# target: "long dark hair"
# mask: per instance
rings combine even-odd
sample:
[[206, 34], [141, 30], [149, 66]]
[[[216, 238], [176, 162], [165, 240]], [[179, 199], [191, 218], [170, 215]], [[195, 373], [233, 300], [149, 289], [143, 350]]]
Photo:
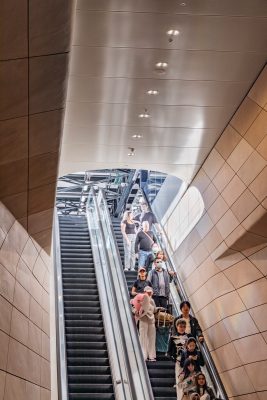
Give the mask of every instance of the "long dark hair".
[[206, 392], [208, 387], [207, 384], [206, 378], [204, 374], [201, 372], [199, 372], [195, 377], [196, 392], [199, 394], [200, 394], [200, 385], [198, 383], [198, 378], [201, 376], [203, 376], [205, 380], [205, 384], [201, 387], [204, 389], [204, 393]]
[[184, 375], [184, 379], [185, 379], [189, 376], [191, 372], [188, 370], [188, 366], [191, 365], [195, 366], [194, 367], [194, 371], [196, 371], [196, 364], [195, 360], [190, 359], [186, 359], [185, 363], [184, 364], [183, 371]]

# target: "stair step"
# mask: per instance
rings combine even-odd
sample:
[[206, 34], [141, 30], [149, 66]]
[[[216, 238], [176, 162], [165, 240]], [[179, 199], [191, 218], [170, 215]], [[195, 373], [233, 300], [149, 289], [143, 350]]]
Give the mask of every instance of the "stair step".
[[94, 358], [108, 358], [108, 355], [107, 350], [100, 349], [67, 349], [67, 357], [72, 357], [72, 358], [76, 357], [81, 358], [87, 357]]
[[72, 314], [76, 313], [81, 314], [88, 314], [95, 313], [99, 314], [101, 311], [100, 307], [83, 307], [65, 306], [64, 304], [64, 309], [66, 314]]
[[79, 342], [77, 341], [84, 342], [89, 342], [102, 341], [104, 342], [105, 340], [105, 336], [102, 334], [77, 334], [69, 333], [71, 334], [66, 334], [66, 337], [67, 341], [74, 342]]
[[110, 374], [105, 374], [107, 375], [101, 374], [102, 375], [88, 374], [78, 374], [72, 375], [74, 374], [69, 374], [68, 377], [68, 382], [71, 383], [95, 383], [106, 384], [110, 384], [112, 383], [112, 379]]
[[100, 313], [84, 313], [84, 312], [81, 314], [76, 312], [74, 313], [69, 313], [65, 314], [65, 321], [68, 320], [72, 320], [87, 321], [91, 320], [96, 321], [102, 321], [102, 314]]
[[68, 366], [67, 369], [69, 374], [81, 374], [100, 375], [111, 374], [110, 366], [93, 366], [89, 365], [87, 366]]
[[64, 293], [64, 300], [69, 301], [83, 301], [81, 300], [90, 301], [95, 300], [99, 301], [98, 292], [99, 291], [95, 290], [89, 289], [91, 290], [87, 290], [88, 294], [79, 294], [73, 293], [72, 292], [70, 295], [68, 291]]
[[86, 365], [95, 366], [107, 366], [109, 365], [109, 361], [107, 357], [103, 358], [85, 357], [67, 357], [67, 362], [69, 366], [75, 366], [73, 365], [79, 366], [83, 366], [81, 365], [88, 366]]
[[[115, 400], [115, 397], [113, 393], [94, 393], [94, 397], [93, 398], [91, 397], [92, 400]], [[69, 391], [69, 400], [90, 400], [90, 398], [88, 394], [86, 393], [73, 393]]]
[[69, 326], [65, 328], [66, 333], [69, 334], [103, 334], [104, 336], [104, 328], [102, 327], [94, 327], [90, 326], [86, 327], [76, 326]]
[[68, 342], [66, 345], [67, 349], [92, 349], [101, 350], [105, 350], [107, 349], [107, 345], [106, 342]]

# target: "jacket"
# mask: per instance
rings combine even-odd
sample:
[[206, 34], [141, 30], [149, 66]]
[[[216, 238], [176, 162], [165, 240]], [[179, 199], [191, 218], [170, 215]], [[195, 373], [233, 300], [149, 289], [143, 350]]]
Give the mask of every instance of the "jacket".
[[[151, 270], [149, 273], [147, 280], [148, 280], [151, 282], [154, 294], [154, 296], [159, 296], [160, 291], [159, 284], [159, 279], [158, 274], [156, 270]], [[170, 291], [170, 286], [169, 275], [167, 271], [166, 270], [162, 270], [165, 283], [165, 297], [169, 297]]]
[[[202, 330], [199, 324], [197, 319], [194, 317], [190, 315], [189, 315], [191, 331], [190, 335], [194, 337], [195, 338], [199, 337], [197, 336], [202, 336]], [[174, 327], [175, 325], [177, 320], [181, 318], [183, 318], [182, 314], [175, 318], [174, 323]]]
[[204, 362], [203, 357], [200, 351], [196, 349], [192, 352], [187, 351], [189, 350], [184, 350], [181, 355], [181, 358], [180, 365], [183, 369], [186, 359], [188, 359], [190, 355], [193, 356], [197, 356], [197, 360], [195, 360], [196, 368], [196, 372], [200, 372], [201, 370], [201, 366], [204, 366]]
[[177, 333], [176, 335], [172, 335], [170, 338], [168, 348], [168, 354], [172, 359], [174, 361], [180, 361], [182, 352], [185, 348], [185, 345], [187, 340], [190, 336], [190, 335], [185, 333], [184, 335], [181, 335]]

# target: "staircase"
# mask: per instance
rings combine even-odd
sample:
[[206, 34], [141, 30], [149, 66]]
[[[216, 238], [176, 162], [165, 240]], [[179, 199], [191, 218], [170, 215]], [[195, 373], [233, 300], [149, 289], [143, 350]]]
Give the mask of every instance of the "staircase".
[[[176, 390], [174, 387], [175, 383], [175, 365], [173, 361], [172, 361], [162, 353], [157, 353], [157, 362], [148, 362], [147, 365], [148, 372], [155, 400], [173, 400], [177, 399]], [[123, 241], [122, 234], [120, 228], [120, 220], [114, 218], [112, 221], [115, 235], [122, 261], [123, 262], [124, 258], [124, 254]], [[129, 292], [134, 282], [137, 278], [137, 272], [133, 271], [124, 271]]]
[[89, 233], [86, 218], [82, 216], [59, 216], [62, 271], [65, 326], [67, 365], [69, 400], [115, 400], [110, 367], [101, 311]]

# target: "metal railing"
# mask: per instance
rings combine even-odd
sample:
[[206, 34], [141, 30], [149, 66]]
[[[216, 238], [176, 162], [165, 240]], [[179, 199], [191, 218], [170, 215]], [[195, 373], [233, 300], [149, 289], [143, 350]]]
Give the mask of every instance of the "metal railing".
[[123, 400], [153, 400], [154, 398], [142, 353], [137, 332], [130, 307], [128, 295], [128, 291], [118, 250], [114, 235], [109, 212], [103, 191], [100, 189], [97, 195], [92, 187], [88, 200], [87, 216], [91, 239], [100, 299], [104, 322], [111, 366], [116, 399]]
[[[158, 236], [157, 232], [153, 232], [156, 234], [157, 240], [161, 248], [167, 256], [168, 265], [172, 271], [176, 272], [176, 275], [173, 280], [173, 284], [171, 286], [171, 298], [176, 314], [179, 315], [180, 313], [179, 305], [181, 301], [188, 300], [183, 284], [175, 267], [175, 264], [172, 257], [169, 252], [166, 243], [168, 243], [168, 239], [163, 229], [162, 234]], [[198, 340], [198, 344], [203, 356], [207, 370], [209, 374], [212, 383], [216, 392], [218, 398], [222, 400], [228, 400], [228, 396], [226, 392], [218, 372], [211, 355], [206, 343], [204, 342], [200, 343]], [[142, 191], [143, 196], [150, 208], [149, 201], [145, 193]], [[194, 317], [194, 311], [191, 308], [191, 313]]]
[[57, 366], [57, 374], [58, 396], [58, 400], [68, 400], [68, 389], [67, 366], [65, 332], [64, 307], [63, 300], [62, 272], [61, 269], [61, 252], [60, 245], [59, 224], [57, 210], [56, 208], [54, 211], [53, 240], [54, 273], [55, 291], [55, 313], [56, 335]]

